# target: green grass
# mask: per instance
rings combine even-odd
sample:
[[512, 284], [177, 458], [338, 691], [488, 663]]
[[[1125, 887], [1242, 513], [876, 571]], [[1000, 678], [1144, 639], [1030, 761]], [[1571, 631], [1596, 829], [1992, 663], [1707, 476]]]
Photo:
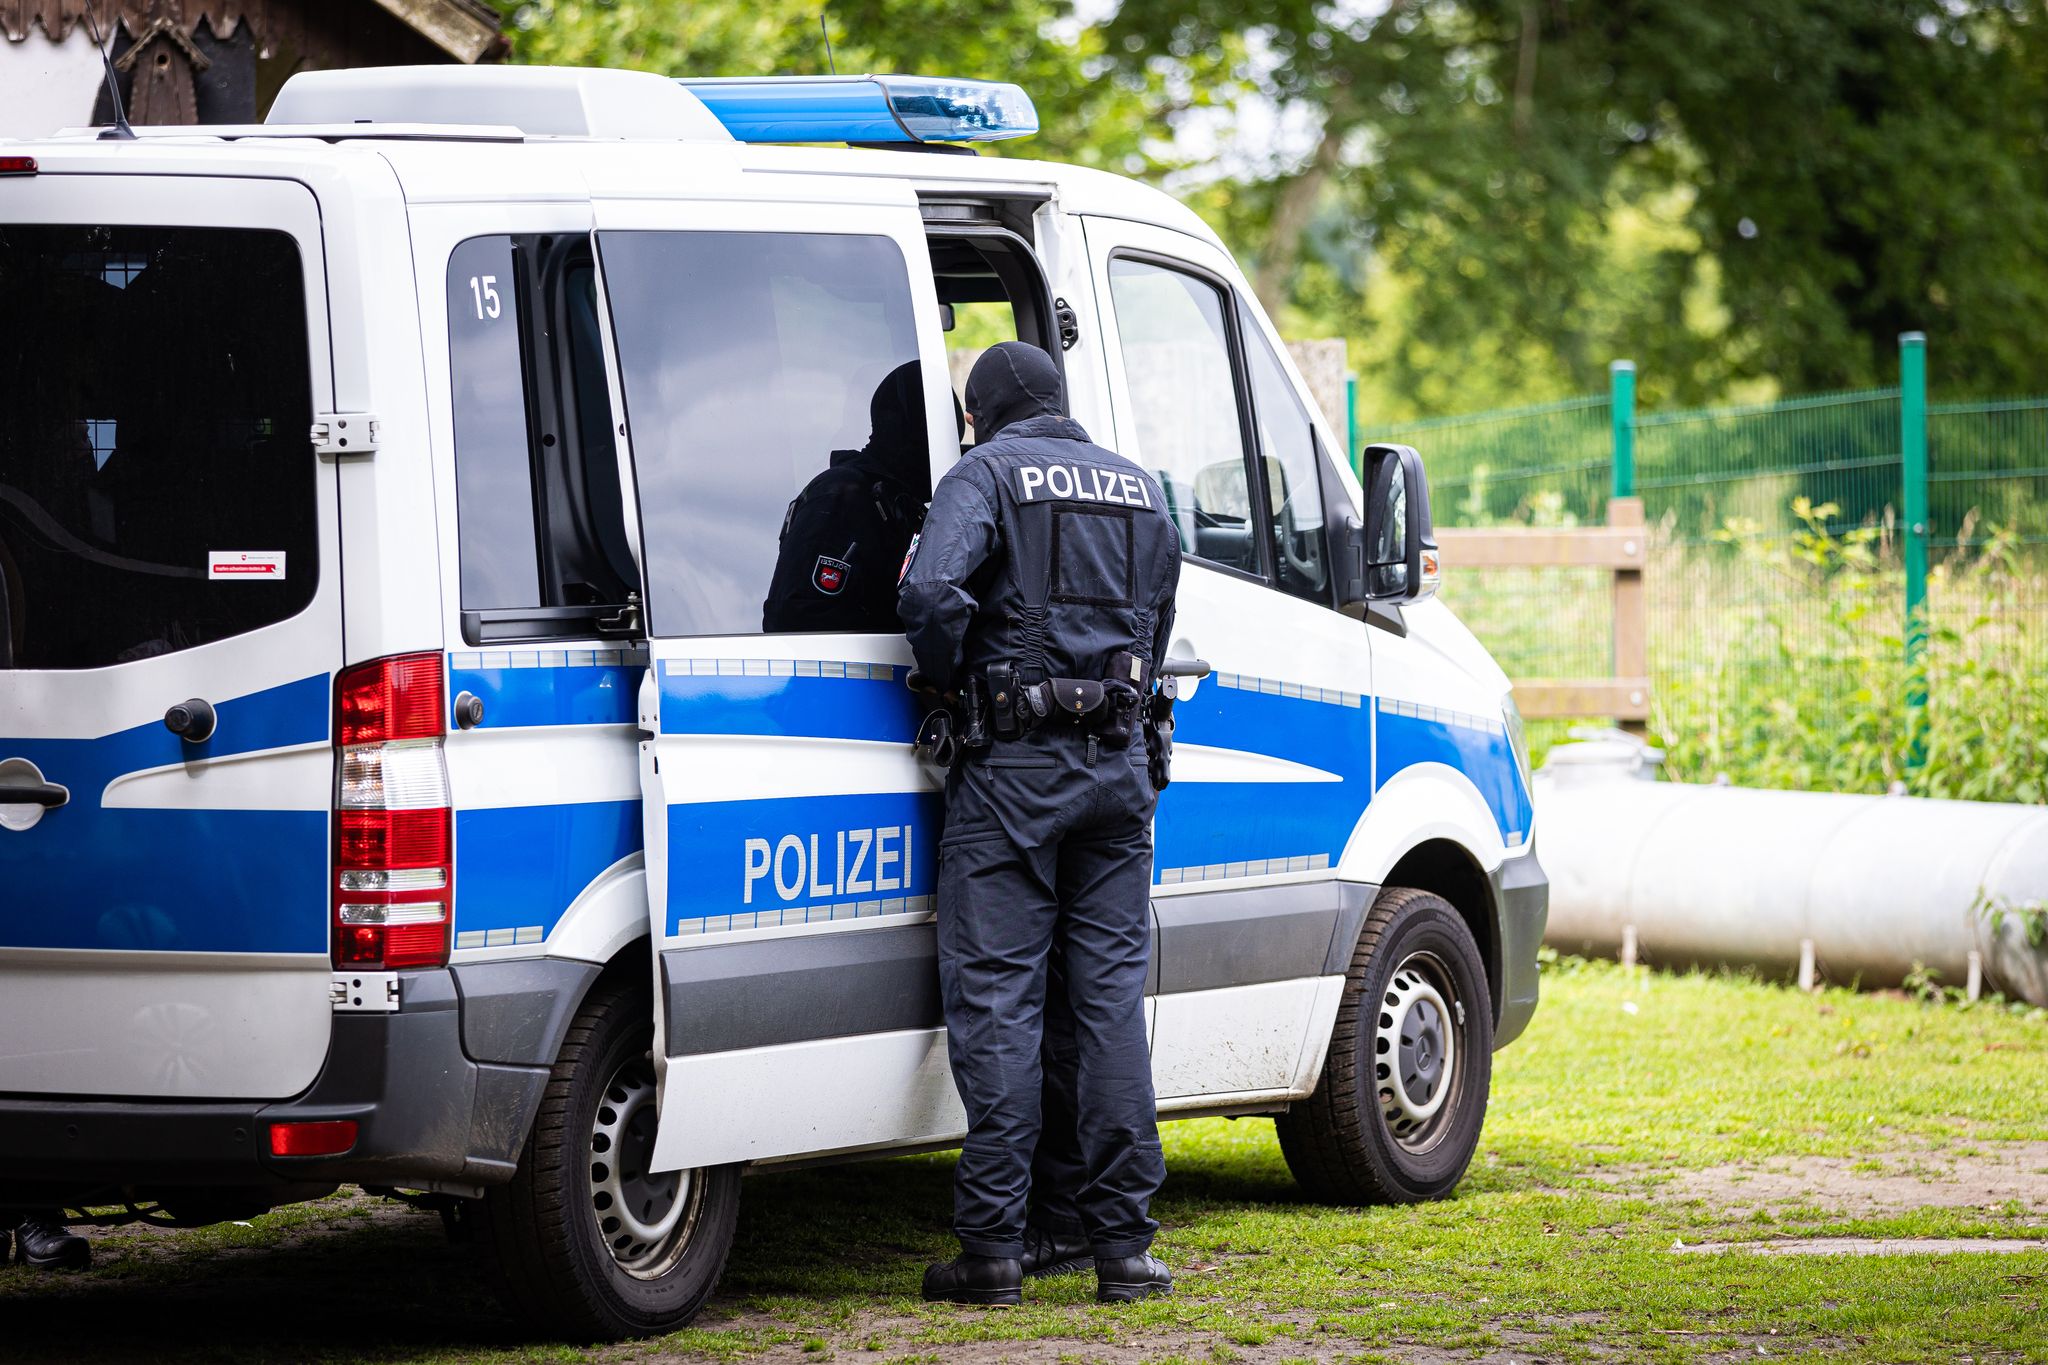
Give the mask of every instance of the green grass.
[[2030, 1198], [1963, 1208], [1954, 1187], [1928, 1183], [1929, 1199], [1858, 1212], [1823, 1192], [1757, 1203], [1727, 1167], [1828, 1157], [1839, 1181], [1937, 1178], [1952, 1161], [1996, 1158], [2013, 1140], [2048, 1141], [2048, 1019], [1830, 991], [1816, 997], [1732, 977], [1628, 975], [1613, 966], [1564, 962], [1546, 976], [1546, 999], [1527, 1037], [1497, 1057], [1493, 1105], [1480, 1156], [1455, 1200], [1417, 1208], [1348, 1210], [1302, 1204], [1265, 1120], [1169, 1124], [1160, 1250], [1180, 1276], [1175, 1298], [1117, 1309], [1094, 1306], [1086, 1275], [1033, 1285], [1021, 1310], [994, 1314], [923, 1305], [914, 1296], [921, 1265], [948, 1252], [950, 1157], [922, 1157], [748, 1179], [739, 1238], [719, 1299], [694, 1327], [660, 1342], [591, 1350], [532, 1342], [507, 1323], [430, 1219], [334, 1201], [262, 1217], [252, 1227], [102, 1240], [102, 1267], [81, 1278], [0, 1271], [0, 1354], [8, 1358], [449, 1361], [702, 1359], [855, 1360], [883, 1365], [1037, 1361], [1348, 1362], [1458, 1358], [1688, 1360], [1751, 1358], [2048, 1360], [2048, 1253], [1864, 1258], [1674, 1254], [1672, 1244], [1836, 1236], [2048, 1238], [2048, 1178]]

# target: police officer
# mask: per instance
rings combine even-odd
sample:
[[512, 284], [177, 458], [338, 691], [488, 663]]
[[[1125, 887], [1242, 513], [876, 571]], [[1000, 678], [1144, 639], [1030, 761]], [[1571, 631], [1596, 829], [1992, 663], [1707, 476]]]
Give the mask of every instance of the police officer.
[[[897, 628], [896, 583], [904, 557], [922, 519], [930, 492], [930, 459], [921, 368], [914, 360], [889, 372], [870, 399], [871, 435], [862, 449], [833, 451], [829, 466], [809, 482], [787, 508], [778, 556], [763, 610], [763, 629], [769, 632], [838, 631], [893, 633]], [[956, 432], [965, 430], [956, 407]]]
[[1157, 1226], [1147, 1210], [1164, 1174], [1142, 1006], [1148, 955], [1154, 789], [1139, 724], [1172, 623], [1181, 552], [1159, 485], [1061, 414], [1061, 376], [1046, 352], [1014, 341], [993, 347], [974, 365], [965, 394], [979, 443], [943, 478], [902, 576], [900, 608], [924, 690], [960, 699], [962, 753], [947, 777], [938, 889], [939, 965], [952, 1068], [970, 1123], [956, 1171], [955, 1227], [963, 1254], [926, 1272], [925, 1298], [986, 1305], [1019, 1303], [1034, 1156], [1040, 1134], [1049, 955], [1061, 950], [1072, 1033], [1075, 1164], [1072, 1198], [1095, 1260], [1101, 1302], [1144, 1298], [1170, 1289], [1168, 1269], [1148, 1252]]

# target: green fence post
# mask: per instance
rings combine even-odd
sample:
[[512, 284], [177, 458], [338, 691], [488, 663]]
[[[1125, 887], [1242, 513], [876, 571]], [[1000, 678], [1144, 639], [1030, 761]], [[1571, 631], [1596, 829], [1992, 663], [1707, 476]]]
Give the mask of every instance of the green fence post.
[[1924, 333], [1908, 332], [1900, 335], [1901, 439], [1904, 537], [1904, 630], [1907, 676], [1908, 770], [1918, 770], [1925, 762], [1925, 710], [1928, 698], [1925, 665], [1927, 638], [1925, 603], [1929, 553], [1928, 498], [1929, 465], [1926, 386], [1926, 345]]
[[1635, 496], [1635, 474], [1634, 441], [1636, 368], [1632, 360], [1616, 360], [1610, 364], [1610, 405], [1612, 429], [1612, 496], [1618, 498]]
[[1345, 382], [1347, 428], [1347, 459], [1362, 478], [1357, 415], [1357, 376], [1347, 374]]

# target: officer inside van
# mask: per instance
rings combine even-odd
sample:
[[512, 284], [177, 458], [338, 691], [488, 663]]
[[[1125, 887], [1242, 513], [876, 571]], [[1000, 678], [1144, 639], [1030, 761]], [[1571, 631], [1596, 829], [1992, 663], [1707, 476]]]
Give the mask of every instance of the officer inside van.
[[1062, 377], [1049, 354], [1025, 343], [1005, 342], [984, 353], [969, 375], [965, 402], [979, 441], [940, 481], [922, 533], [902, 573], [900, 611], [918, 668], [913, 687], [959, 700], [958, 758], [947, 775], [938, 890], [939, 969], [951, 1064], [970, 1124], [956, 1170], [955, 1226], [962, 1254], [926, 1272], [926, 1299], [992, 1305], [1020, 1302], [1033, 1165], [1045, 1119], [1041, 1099], [1050, 957], [1060, 952], [1072, 1029], [1073, 1128], [1079, 1159], [1071, 1193], [1096, 1264], [1098, 1301], [1126, 1301], [1168, 1292], [1171, 1275], [1148, 1251], [1157, 1228], [1148, 1207], [1164, 1175], [1142, 1004], [1150, 947], [1151, 820], [1157, 796], [1140, 723], [1172, 625], [1181, 549], [1159, 485], [1063, 415]]
[[[894, 633], [899, 627], [896, 615], [896, 582], [903, 560], [921, 523], [930, 494], [930, 466], [921, 365], [913, 360], [889, 372], [870, 401], [871, 434], [862, 449], [833, 451], [829, 466], [812, 479], [789, 505], [780, 536], [780, 549], [763, 609], [763, 629], [768, 632], [836, 631]], [[956, 404], [956, 434], [964, 434], [964, 422]]]

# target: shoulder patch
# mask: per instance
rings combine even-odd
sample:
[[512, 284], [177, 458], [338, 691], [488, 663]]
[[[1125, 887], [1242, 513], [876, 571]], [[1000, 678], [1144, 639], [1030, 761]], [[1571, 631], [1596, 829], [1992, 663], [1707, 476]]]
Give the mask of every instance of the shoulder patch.
[[921, 539], [921, 531], [913, 534], [899, 569], [898, 583], [899, 587], [906, 577], [909, 569], [917, 553]]
[[826, 595], [836, 595], [843, 590], [851, 571], [851, 566], [847, 561], [820, 554], [814, 566], [812, 581], [817, 590]]

